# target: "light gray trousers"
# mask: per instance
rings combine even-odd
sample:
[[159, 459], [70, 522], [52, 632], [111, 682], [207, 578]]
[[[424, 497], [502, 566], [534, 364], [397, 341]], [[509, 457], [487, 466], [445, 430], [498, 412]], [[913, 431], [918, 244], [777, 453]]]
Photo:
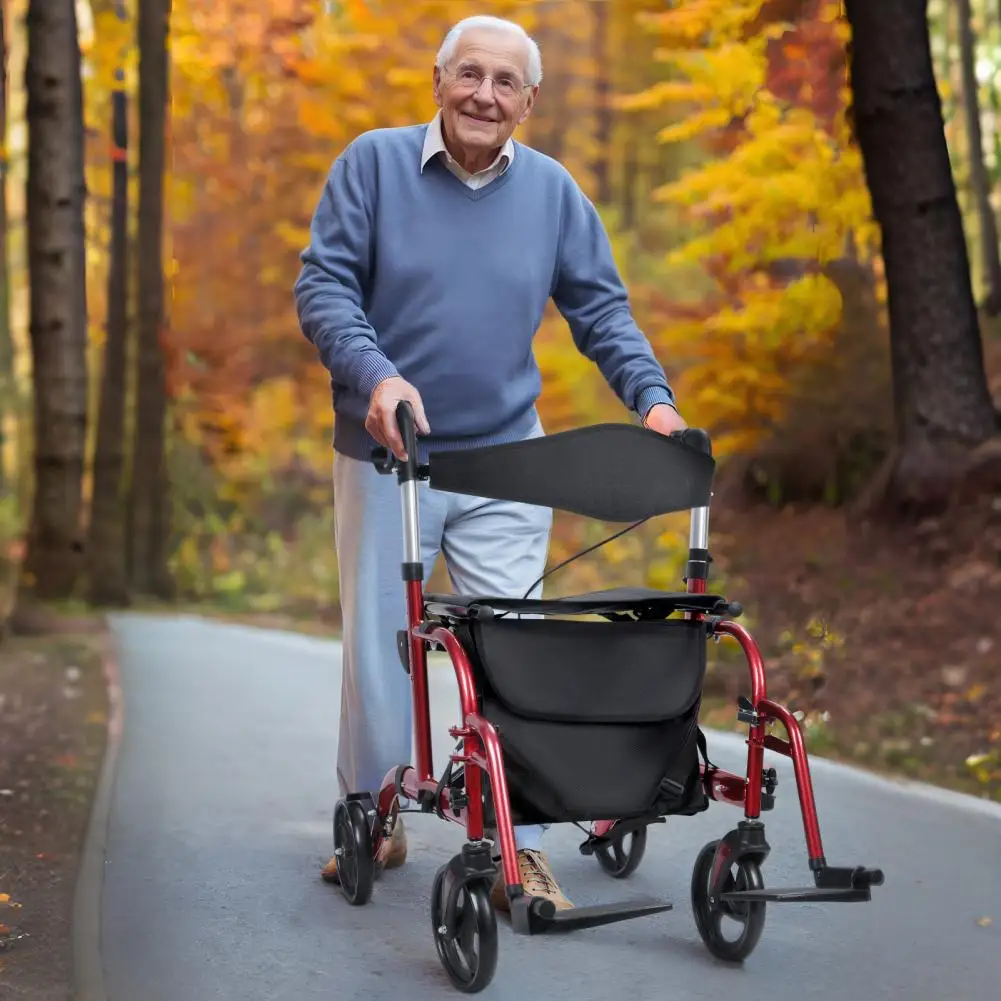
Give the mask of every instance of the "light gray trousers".
[[[343, 628], [342, 648], [343, 664], [337, 775], [342, 795], [358, 791], [377, 793], [388, 770], [412, 760], [412, 709], [410, 679], [399, 664], [395, 633], [406, 626], [405, 590], [400, 574], [403, 557], [402, 496], [396, 477], [378, 474], [372, 464], [336, 454], [334, 464], [335, 541], [338, 561]], [[545, 570], [552, 520], [552, 510], [525, 504], [484, 499], [435, 491], [423, 480], [419, 485], [422, 556], [427, 580], [440, 551], [456, 593], [520, 598]], [[544, 826], [516, 827], [517, 848], [538, 849]]]

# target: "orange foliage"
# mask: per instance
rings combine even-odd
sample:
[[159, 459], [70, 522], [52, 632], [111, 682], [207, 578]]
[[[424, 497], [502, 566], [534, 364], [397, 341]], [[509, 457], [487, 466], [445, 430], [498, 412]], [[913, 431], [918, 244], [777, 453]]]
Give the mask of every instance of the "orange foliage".
[[[263, 6], [253, 0], [176, 0], [173, 25], [175, 70], [171, 192], [172, 294], [169, 354], [171, 391], [186, 410], [185, 425], [231, 477], [254, 467], [250, 458], [264, 447], [276, 425], [280, 436], [328, 444], [331, 421], [328, 380], [312, 348], [298, 332], [291, 291], [299, 267], [298, 254], [308, 241], [308, 222], [332, 160], [351, 139], [366, 129], [428, 121], [435, 112], [431, 89], [433, 56], [459, 11], [448, 0], [413, 0], [404, 5], [345, 0], [332, 15], [319, 13], [320, 5], [306, 0], [283, 0]], [[531, 14], [532, 3], [499, 1], [480, 5], [480, 11], [505, 15]], [[276, 395], [283, 401], [279, 421], [264, 402]]]

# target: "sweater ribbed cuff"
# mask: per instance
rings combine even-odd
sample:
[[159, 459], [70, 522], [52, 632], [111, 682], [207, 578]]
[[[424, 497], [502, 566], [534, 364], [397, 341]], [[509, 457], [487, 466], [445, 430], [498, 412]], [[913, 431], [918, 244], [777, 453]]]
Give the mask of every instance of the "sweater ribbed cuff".
[[370, 399], [372, 393], [376, 386], [387, 378], [398, 376], [398, 372], [394, 365], [379, 351], [368, 351], [363, 354], [356, 369], [358, 391], [366, 400]]
[[677, 409], [674, 396], [669, 388], [662, 386], [652, 386], [644, 389], [637, 395], [635, 409], [641, 420], [645, 418], [654, 405], [667, 404]]

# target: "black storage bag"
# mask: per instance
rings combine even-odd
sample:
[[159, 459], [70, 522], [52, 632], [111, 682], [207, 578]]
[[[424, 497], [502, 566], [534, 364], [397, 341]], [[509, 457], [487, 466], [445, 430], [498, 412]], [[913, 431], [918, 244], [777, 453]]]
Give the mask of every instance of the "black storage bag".
[[698, 778], [698, 713], [706, 666], [706, 634], [704, 624], [688, 620], [601, 622], [558, 619], [505, 617], [474, 620], [461, 628], [471, 655], [483, 715], [499, 729], [515, 823], [569, 822], [699, 812], [709, 805]]

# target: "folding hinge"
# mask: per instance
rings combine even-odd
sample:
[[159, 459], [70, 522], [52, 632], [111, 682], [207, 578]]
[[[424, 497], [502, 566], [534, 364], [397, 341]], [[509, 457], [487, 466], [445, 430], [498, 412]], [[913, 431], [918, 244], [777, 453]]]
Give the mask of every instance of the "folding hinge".
[[753, 727], [758, 727], [761, 723], [761, 717], [757, 712], [752, 702], [745, 696], [738, 697], [738, 704], [737, 721], [748, 724]]

